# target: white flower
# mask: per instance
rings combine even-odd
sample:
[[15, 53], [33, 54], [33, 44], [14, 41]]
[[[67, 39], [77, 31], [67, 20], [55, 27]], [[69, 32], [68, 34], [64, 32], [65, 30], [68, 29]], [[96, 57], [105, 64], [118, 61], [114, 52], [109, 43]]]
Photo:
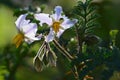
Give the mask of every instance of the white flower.
[[62, 15], [63, 11], [62, 12], [62, 7], [60, 6], [56, 6], [54, 10], [55, 12], [55, 13], [51, 15], [43, 13], [37, 14], [34, 15], [36, 19], [40, 21], [40, 25], [42, 25], [44, 23], [48, 24], [49, 27], [50, 25], [50, 30], [49, 34], [45, 37], [45, 41], [48, 42], [54, 41], [53, 40], [55, 36], [55, 35], [59, 38], [65, 30], [73, 26], [77, 21], [77, 19], [72, 19], [74, 20], [67, 19], [69, 18], [64, 15]]
[[35, 38], [37, 30], [37, 25], [34, 23], [30, 23], [30, 20], [26, 20], [26, 18], [27, 14], [25, 14], [20, 16], [19, 16], [15, 23], [18, 31], [19, 32], [15, 37], [13, 40], [14, 44], [15, 42], [16, 47], [19, 47], [22, 42], [24, 41], [30, 44], [31, 43], [35, 41], [36, 40], [40, 40], [42, 36], [42, 34], [41, 34], [36, 37]]

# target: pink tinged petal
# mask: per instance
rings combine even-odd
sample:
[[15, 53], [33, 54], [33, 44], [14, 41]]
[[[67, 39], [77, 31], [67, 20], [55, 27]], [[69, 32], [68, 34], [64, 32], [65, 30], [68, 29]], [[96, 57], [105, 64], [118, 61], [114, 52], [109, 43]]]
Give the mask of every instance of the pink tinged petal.
[[59, 29], [59, 31], [56, 36], [59, 38], [63, 33], [65, 31], [63, 29]]
[[69, 19], [65, 19], [61, 25], [61, 26], [63, 29], [67, 29], [71, 27], [76, 23], [77, 23], [78, 20], [76, 19], [71, 20]]
[[59, 20], [62, 16], [60, 15], [64, 12], [63, 11], [61, 6], [56, 6], [54, 10], [55, 12], [55, 14], [53, 14], [53, 18], [57, 21], [59, 21]]
[[48, 42], [49, 42], [53, 41], [54, 37], [54, 32], [51, 27], [49, 34], [45, 37], [45, 41]]
[[34, 15], [35, 19], [39, 20], [40, 22], [41, 27], [43, 23], [45, 23], [49, 25], [49, 26], [52, 25], [52, 20], [49, 16], [49, 14], [41, 13], [40, 14], [36, 14]]
[[15, 23], [17, 27], [18, 30], [20, 30], [22, 26], [23, 26], [29, 23], [29, 20], [24, 19], [26, 18], [26, 14], [19, 16]]

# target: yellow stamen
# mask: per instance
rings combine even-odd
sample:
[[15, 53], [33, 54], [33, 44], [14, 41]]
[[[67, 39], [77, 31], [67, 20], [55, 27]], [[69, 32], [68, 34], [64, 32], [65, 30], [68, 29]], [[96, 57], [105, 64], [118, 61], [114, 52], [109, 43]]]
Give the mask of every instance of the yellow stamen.
[[17, 49], [21, 44], [24, 39], [24, 35], [21, 33], [18, 34], [14, 37], [13, 42], [16, 46]]
[[56, 34], [59, 30], [60, 26], [60, 22], [54, 22], [52, 26], [52, 27]]

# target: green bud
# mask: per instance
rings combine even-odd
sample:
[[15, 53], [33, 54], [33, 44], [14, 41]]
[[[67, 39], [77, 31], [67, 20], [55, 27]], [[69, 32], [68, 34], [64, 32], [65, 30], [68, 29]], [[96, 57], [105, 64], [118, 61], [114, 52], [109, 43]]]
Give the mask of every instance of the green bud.
[[53, 51], [51, 51], [47, 54], [46, 55], [48, 63], [48, 66], [55, 67], [56, 67], [57, 56], [56, 55]]
[[90, 46], [94, 45], [100, 42], [100, 38], [98, 36], [94, 35], [87, 35], [84, 40], [87, 45]]
[[119, 30], [111, 30], [110, 33], [109, 33], [112, 39], [116, 39], [115, 38]]
[[47, 46], [46, 59], [48, 61], [48, 65], [46, 66], [56, 67], [57, 56], [56, 56], [55, 52], [51, 49], [49, 44], [45, 45]]
[[33, 58], [33, 62], [35, 69], [39, 72], [41, 72], [43, 70], [44, 66], [44, 64], [41, 59], [37, 56], [35, 56], [34, 60]]

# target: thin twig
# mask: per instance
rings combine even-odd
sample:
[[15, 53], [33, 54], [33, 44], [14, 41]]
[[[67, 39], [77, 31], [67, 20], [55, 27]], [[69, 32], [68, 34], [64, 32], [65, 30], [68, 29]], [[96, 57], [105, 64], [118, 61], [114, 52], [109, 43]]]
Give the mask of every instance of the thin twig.
[[74, 65], [74, 66], [71, 71], [73, 72], [71, 73], [73, 73], [76, 80], [79, 80], [79, 76], [76, 65]]
[[78, 55], [81, 51], [82, 53], [82, 48], [80, 36], [79, 34], [79, 30], [77, 25], [75, 25], [76, 30], [76, 34], [78, 43], [78, 53], [77, 51]]

